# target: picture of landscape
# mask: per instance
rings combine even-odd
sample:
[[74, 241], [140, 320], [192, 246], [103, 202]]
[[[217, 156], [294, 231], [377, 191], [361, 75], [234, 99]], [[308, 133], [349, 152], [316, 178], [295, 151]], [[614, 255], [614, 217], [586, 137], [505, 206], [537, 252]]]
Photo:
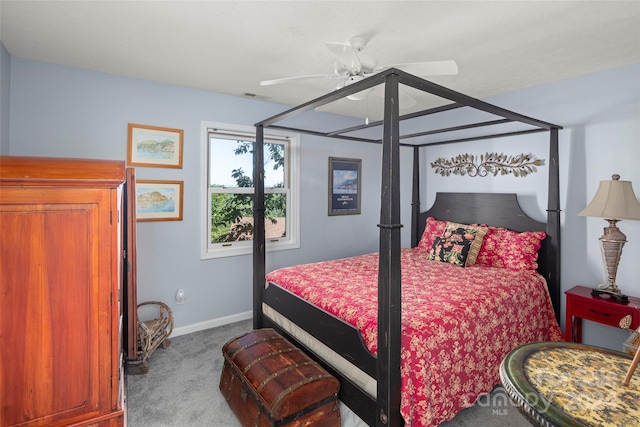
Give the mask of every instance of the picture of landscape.
[[128, 164], [132, 166], [159, 167], [172, 168], [182, 168], [182, 157], [183, 131], [179, 129], [166, 128], [135, 124], [129, 124]]
[[183, 181], [140, 180], [136, 182], [136, 217], [137, 221], [161, 221], [182, 220], [182, 209]]

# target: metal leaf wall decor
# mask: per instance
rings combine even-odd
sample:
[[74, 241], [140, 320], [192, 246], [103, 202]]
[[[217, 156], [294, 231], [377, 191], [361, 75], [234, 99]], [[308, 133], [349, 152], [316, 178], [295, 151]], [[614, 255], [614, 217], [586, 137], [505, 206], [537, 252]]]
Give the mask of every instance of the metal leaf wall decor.
[[467, 175], [471, 177], [479, 176], [484, 177], [490, 174], [494, 176], [512, 174], [516, 177], [524, 177], [537, 171], [536, 167], [544, 164], [544, 161], [529, 154], [507, 155], [500, 153], [486, 153], [478, 156], [464, 153], [449, 159], [439, 158], [430, 165], [435, 168], [435, 172], [443, 176], [458, 175], [462, 176]]

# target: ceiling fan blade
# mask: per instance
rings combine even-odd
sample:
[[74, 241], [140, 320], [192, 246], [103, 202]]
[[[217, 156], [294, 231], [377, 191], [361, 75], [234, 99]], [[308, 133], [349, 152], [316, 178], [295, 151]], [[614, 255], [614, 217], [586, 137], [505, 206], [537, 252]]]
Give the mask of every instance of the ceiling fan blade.
[[330, 79], [339, 78], [340, 76], [333, 74], [322, 74], [318, 75], [311, 75], [299, 76], [283, 78], [268, 80], [261, 81], [260, 84], [262, 86], [267, 86], [280, 84], [298, 80], [319, 79]]
[[447, 60], [443, 61], [436, 61], [386, 65], [378, 67], [373, 71], [379, 72], [389, 68], [395, 68], [417, 76], [440, 75], [454, 75], [458, 74], [458, 67], [456, 62], [452, 60]]
[[338, 61], [341, 64], [348, 70], [354, 70], [359, 69], [361, 65], [358, 57], [355, 51], [351, 45], [347, 43], [333, 42], [325, 42], [325, 46], [328, 48]]
[[405, 110], [414, 106], [417, 104], [417, 100], [408, 94], [406, 90], [400, 90], [399, 103], [399, 107], [401, 110]]

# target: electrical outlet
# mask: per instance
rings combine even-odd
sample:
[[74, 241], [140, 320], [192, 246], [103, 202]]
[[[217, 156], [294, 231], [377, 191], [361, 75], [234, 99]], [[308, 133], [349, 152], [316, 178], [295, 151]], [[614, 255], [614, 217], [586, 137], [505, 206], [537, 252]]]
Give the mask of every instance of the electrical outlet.
[[186, 299], [186, 294], [184, 290], [185, 289], [179, 288], [176, 293], [175, 298], [177, 304], [184, 304], [184, 303]]

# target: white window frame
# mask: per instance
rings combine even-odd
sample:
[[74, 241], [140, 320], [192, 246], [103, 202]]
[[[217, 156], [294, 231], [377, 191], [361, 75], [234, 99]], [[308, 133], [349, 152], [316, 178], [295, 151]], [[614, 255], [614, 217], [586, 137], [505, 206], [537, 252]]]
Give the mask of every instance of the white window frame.
[[[233, 256], [253, 254], [253, 240], [227, 243], [210, 243], [211, 229], [211, 194], [209, 186], [209, 133], [211, 129], [232, 134], [237, 133], [240, 138], [255, 139], [255, 127], [205, 121], [201, 121], [201, 201], [201, 259], [212, 259]], [[299, 174], [300, 150], [299, 135], [272, 130], [265, 130], [264, 137], [265, 142], [271, 137], [279, 140], [286, 138], [289, 142], [286, 158], [289, 188], [287, 195], [286, 237], [277, 239], [267, 239], [265, 248], [267, 252], [299, 248], [300, 220]], [[235, 188], [229, 192], [240, 193], [244, 190]], [[245, 190], [253, 195], [253, 188]], [[269, 189], [265, 189], [265, 194], [270, 193]], [[251, 177], [254, 171], [250, 171]]]

